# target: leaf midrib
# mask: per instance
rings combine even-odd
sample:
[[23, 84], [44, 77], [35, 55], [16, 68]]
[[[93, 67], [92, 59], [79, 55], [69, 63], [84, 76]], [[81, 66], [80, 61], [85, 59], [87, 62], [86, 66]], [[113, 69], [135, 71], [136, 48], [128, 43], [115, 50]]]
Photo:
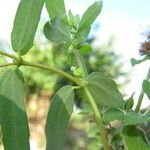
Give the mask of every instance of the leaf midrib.
[[[18, 45], [19, 45], [20, 48], [22, 44], [23, 45], [24, 41], [24, 39], [27, 28], [29, 21], [29, 20], [31, 13], [32, 7], [34, 0], [32, 0], [31, 3], [31, 5], [29, 5], [29, 11], [30, 11], [27, 15], [27, 19], [25, 23], [25, 27], [24, 30], [21, 31], [23, 31], [22, 34], [21, 38], [19, 39], [21, 39]], [[25, 48], [23, 47], [22, 48], [20, 51]], [[21, 3], [21, 2], [20, 1], [20, 3]]]

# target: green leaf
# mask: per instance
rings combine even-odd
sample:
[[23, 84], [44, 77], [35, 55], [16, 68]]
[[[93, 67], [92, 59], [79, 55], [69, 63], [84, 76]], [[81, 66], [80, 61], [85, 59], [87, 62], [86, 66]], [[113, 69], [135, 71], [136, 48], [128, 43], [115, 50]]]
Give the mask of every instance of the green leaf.
[[125, 108], [123, 108], [127, 111], [131, 110], [134, 105], [134, 98], [133, 100], [134, 93], [133, 93], [130, 98], [126, 100]]
[[52, 101], [48, 115], [46, 125], [46, 130], [45, 130], [47, 145], [46, 150], [63, 150], [66, 136], [67, 129], [70, 118], [73, 111], [74, 97], [74, 93], [71, 86], [65, 86], [58, 91], [52, 100]]
[[118, 107], [123, 107], [125, 103], [122, 96], [118, 90], [117, 87], [116, 83], [110, 78], [102, 73], [98, 72], [94, 72], [88, 76], [87, 81], [87, 86], [89, 90], [97, 104], [101, 105], [101, 106]]
[[66, 10], [65, 9], [64, 0], [45, 0], [46, 6], [46, 8], [49, 14], [49, 16], [51, 20], [57, 18], [55, 17], [59, 17], [64, 20], [67, 20]]
[[81, 19], [81, 23], [80, 21], [78, 32], [80, 32], [86, 29], [87, 28], [91, 27], [90, 26], [95, 20], [100, 13], [102, 8], [102, 1], [98, 1], [96, 2], [88, 8], [86, 12], [84, 14]]
[[31, 48], [33, 46], [33, 42], [36, 30], [37, 30], [38, 25], [40, 18], [40, 17], [44, 2], [44, 0], [21, 0], [21, 1], [18, 8], [14, 22], [14, 24], [11, 36], [11, 40], [12, 46], [14, 50], [22, 55], [26, 54]]
[[70, 9], [68, 13], [69, 20], [68, 24], [69, 22], [69, 27], [72, 28], [74, 27], [74, 24], [75, 18], [71, 11]]
[[78, 63], [78, 65], [81, 69], [82, 73], [85, 79], [88, 75], [88, 73], [85, 61], [84, 57], [81, 55], [79, 50], [78, 49], [74, 49], [74, 51], [77, 63]]
[[44, 29], [44, 33], [47, 38], [51, 41], [57, 43], [70, 43], [71, 39], [71, 37], [69, 33], [69, 30], [65, 23], [59, 18], [55, 18], [55, 19], [50, 22], [50, 23], [48, 22], [45, 24]]
[[29, 150], [29, 131], [27, 118], [24, 101], [24, 81], [22, 73], [17, 69], [15, 70], [8, 70], [3, 76], [0, 82], [0, 121], [2, 130], [3, 138], [3, 142], [5, 150]]
[[67, 64], [71, 67], [76, 65], [76, 61], [74, 53], [72, 52], [73, 53], [69, 53], [67, 57]]
[[68, 13], [69, 20], [68, 24], [69, 22], [69, 27], [72, 28], [75, 26], [76, 26], [76, 20], [74, 16], [71, 11], [70, 9]]
[[85, 55], [90, 53], [92, 50], [91, 46], [89, 45], [84, 45], [79, 48], [81, 53], [81, 54]]
[[86, 41], [89, 34], [91, 28], [90, 27], [80, 32], [77, 32], [75, 36], [75, 37], [77, 40], [79, 44], [81, 44], [85, 42]]
[[108, 108], [103, 114], [103, 118], [104, 122], [108, 123], [115, 120], [121, 121], [126, 125], [134, 125], [143, 123], [148, 122], [150, 121], [150, 115], [148, 114], [143, 114], [137, 113], [133, 111], [127, 113], [120, 109], [116, 108]]
[[[79, 15], [75, 15], [75, 17], [72, 13], [70, 9], [68, 13], [69, 21], [68, 21], [70, 29], [74, 28], [77, 29], [77, 27], [80, 21], [80, 19]], [[76, 32], [76, 31], [75, 30], [75, 32]]]
[[103, 118], [104, 122], [108, 123], [115, 120], [121, 120], [119, 121], [124, 120], [125, 116], [125, 111], [124, 113], [121, 109], [115, 108], [110, 108], [106, 109], [106, 110], [103, 114]]
[[[121, 145], [122, 143], [122, 137], [120, 133], [118, 133], [114, 135], [111, 141], [112, 144], [117, 146], [115, 147], [116, 149], [118, 144], [118, 146]], [[118, 148], [119, 148], [120, 147], [118, 147]]]
[[144, 80], [142, 86], [143, 90], [149, 98], [150, 100], [150, 82], [148, 80]]
[[146, 122], [149, 122], [150, 120], [150, 115], [148, 114], [142, 114], [134, 112], [129, 112], [128, 114], [127, 112], [124, 122], [126, 125], [134, 125]]
[[125, 144], [125, 149], [130, 150], [150, 150], [150, 146], [144, 132], [140, 129], [135, 126], [126, 126], [122, 129], [122, 133]]

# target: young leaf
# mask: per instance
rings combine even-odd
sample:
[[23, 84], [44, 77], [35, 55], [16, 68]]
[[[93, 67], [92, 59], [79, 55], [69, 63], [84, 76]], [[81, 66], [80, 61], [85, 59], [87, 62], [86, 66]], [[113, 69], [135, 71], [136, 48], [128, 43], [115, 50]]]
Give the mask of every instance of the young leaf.
[[134, 98], [133, 100], [134, 93], [133, 93], [130, 98], [126, 100], [125, 108], [123, 108], [127, 111], [131, 110], [134, 105]]
[[51, 20], [57, 18], [55, 17], [59, 17], [64, 20], [67, 20], [66, 10], [65, 9], [64, 0], [45, 0], [46, 6], [46, 8], [49, 14], [49, 16]]
[[27, 117], [24, 102], [24, 81], [22, 73], [17, 69], [15, 70], [8, 70], [3, 76], [0, 82], [0, 121], [2, 130], [3, 138], [2, 138], [5, 150], [28, 150], [30, 149], [29, 144], [29, 131]]
[[69, 19], [68, 24], [69, 22], [69, 27], [72, 28], [74, 27], [76, 22], [75, 23], [75, 18], [71, 11], [72, 10], [69, 10], [68, 15]]
[[74, 15], [73, 15], [71, 10], [69, 10], [68, 12], [69, 22], [70, 20], [73, 24], [74, 20]]
[[118, 90], [117, 87], [116, 83], [110, 78], [99, 72], [95, 72], [91, 74], [90, 74], [87, 79], [87, 86], [93, 97], [97, 104], [101, 105], [101, 106], [118, 107], [123, 107], [125, 103], [122, 96]]
[[71, 10], [69, 10], [68, 15], [69, 19], [68, 24], [69, 22], [69, 27], [72, 28], [77, 28], [78, 25], [80, 21], [80, 19], [79, 15], [75, 15], [75, 17], [72, 13]]
[[26, 54], [31, 48], [33, 46], [33, 42], [36, 30], [39, 22], [42, 9], [43, 8], [44, 0], [21, 0], [21, 1], [18, 8], [14, 22], [13, 30], [12, 31], [11, 36], [11, 40], [12, 46], [14, 50], [22, 55]]
[[130, 150], [150, 150], [150, 146], [144, 132], [140, 129], [135, 126], [126, 126], [122, 129], [122, 133], [125, 144], [125, 149]]
[[148, 80], [144, 80], [142, 85], [143, 89], [143, 90], [149, 98], [150, 100], [150, 82]]
[[56, 43], [70, 43], [71, 39], [71, 37], [69, 33], [69, 30], [65, 23], [59, 18], [55, 18], [55, 19], [50, 22], [50, 23], [48, 22], [45, 24], [44, 29], [44, 33], [47, 38], [52, 41]]
[[52, 101], [48, 115], [47, 119], [45, 132], [46, 136], [47, 146], [46, 145], [46, 150], [63, 150], [65, 141], [68, 124], [71, 115], [73, 111], [74, 97], [74, 93], [71, 86], [65, 86], [58, 91], [52, 100]]
[[92, 50], [91, 46], [89, 45], [84, 45], [79, 48], [81, 53], [81, 54], [85, 55], [90, 53]]
[[81, 55], [79, 50], [78, 49], [74, 49], [75, 56], [79, 67], [81, 68], [82, 73], [85, 79], [88, 75], [88, 73], [87, 69], [84, 57]]
[[77, 38], [78, 43], [82, 44], [83, 43], [86, 41], [89, 34], [91, 28], [90, 27], [80, 32], [77, 32], [75, 36], [76, 40]]
[[81, 19], [81, 23], [80, 21], [78, 32], [80, 32], [87, 28], [91, 27], [90, 26], [94, 21], [100, 13], [102, 8], [102, 1], [98, 1], [96, 2], [88, 8], [86, 12], [84, 14]]
[[73, 71], [73, 75], [77, 77], [81, 77], [83, 75], [82, 72], [81, 68], [79, 68], [81, 67], [77, 68]]
[[71, 67], [76, 65], [76, 61], [74, 53], [69, 53], [67, 57], [67, 64]]

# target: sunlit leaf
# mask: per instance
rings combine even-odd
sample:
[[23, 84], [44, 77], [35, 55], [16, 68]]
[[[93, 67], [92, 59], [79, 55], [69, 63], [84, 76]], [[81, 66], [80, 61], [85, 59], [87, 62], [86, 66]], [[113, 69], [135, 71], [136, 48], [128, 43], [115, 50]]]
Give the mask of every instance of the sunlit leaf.
[[67, 18], [65, 7], [64, 2], [64, 0], [45, 0], [47, 10], [49, 14], [49, 16], [51, 20], [57, 18], [55, 17], [60, 17], [61, 19], [66, 20]]
[[84, 14], [81, 19], [81, 21], [79, 25], [79, 29], [78, 32], [80, 32], [86, 29], [87, 27], [88, 29], [95, 20], [100, 13], [102, 8], [102, 1], [98, 1], [96, 2], [88, 8], [86, 12]]
[[68, 13], [69, 19], [69, 27], [72, 28], [77, 28], [77, 27], [79, 23], [80, 19], [79, 15], [74, 16], [71, 11], [70, 9]]
[[86, 41], [89, 34], [91, 28], [90, 27], [80, 32], [77, 32], [75, 36], [75, 37], [78, 41], [78, 43], [82, 43], [81, 44], [85, 42]]

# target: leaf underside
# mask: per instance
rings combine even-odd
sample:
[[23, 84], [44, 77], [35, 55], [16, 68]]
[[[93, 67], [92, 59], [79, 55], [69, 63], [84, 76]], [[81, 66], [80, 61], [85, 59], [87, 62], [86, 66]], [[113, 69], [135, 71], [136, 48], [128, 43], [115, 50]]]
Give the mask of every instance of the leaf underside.
[[71, 115], [73, 111], [74, 98], [74, 94], [71, 86], [65, 86], [59, 90], [53, 98], [51, 104], [48, 114], [46, 123], [46, 127], [45, 131], [47, 144], [46, 149], [47, 150], [63, 150], [65, 142], [67, 130], [68, 125]]
[[24, 103], [24, 82], [22, 73], [17, 69], [15, 70], [8, 70], [3, 76], [0, 82], [0, 123], [1, 125], [3, 138], [2, 138], [5, 150], [28, 150], [30, 149], [29, 142], [29, 129], [28, 125], [27, 116]]

